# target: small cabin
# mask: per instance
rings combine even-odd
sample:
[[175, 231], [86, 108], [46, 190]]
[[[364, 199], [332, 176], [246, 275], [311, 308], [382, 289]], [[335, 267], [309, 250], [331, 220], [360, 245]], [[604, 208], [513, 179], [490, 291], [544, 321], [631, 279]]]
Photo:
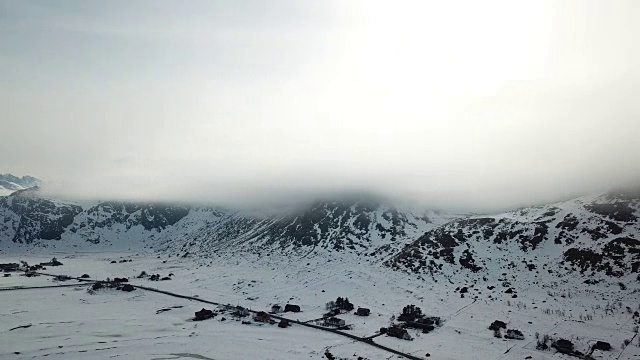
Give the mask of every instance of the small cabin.
[[525, 339], [524, 335], [521, 331], [514, 329], [510, 329], [506, 331], [505, 338], [510, 339], [523, 340]]
[[233, 311], [232, 315], [238, 317], [244, 317], [249, 316], [250, 312], [245, 308], [241, 306], [236, 306]]
[[0, 271], [7, 272], [16, 272], [20, 269], [20, 265], [16, 263], [3, 263], [5, 264], [0, 264]]
[[325, 319], [325, 325], [328, 326], [332, 326], [341, 327], [346, 325], [346, 324], [345, 320], [334, 317], [329, 318]]
[[431, 324], [429, 324], [421, 322], [408, 321], [407, 323], [406, 321], [406, 327], [411, 328], [418, 329], [422, 330], [423, 333], [428, 333], [434, 330], [436, 328]]
[[407, 330], [401, 327], [397, 326], [392, 326], [387, 329], [386, 333], [390, 336], [406, 340], [412, 340], [411, 336], [408, 334]]
[[370, 309], [366, 308], [359, 307], [356, 312], [355, 314], [359, 316], [369, 316], [370, 314]]
[[301, 312], [300, 306], [299, 305], [287, 304], [285, 306], [284, 312]]
[[563, 339], [560, 339], [555, 341], [552, 345], [558, 352], [566, 354], [572, 354], [574, 349], [574, 345], [571, 341]]
[[63, 264], [57, 260], [58, 259], [54, 257], [50, 262], [45, 262], [38, 264], [41, 266], [62, 266]]
[[610, 344], [610, 343], [602, 341], [597, 341], [592, 347], [592, 352], [595, 350], [606, 351], [610, 351], [612, 348]]
[[271, 307], [271, 311], [269, 311], [273, 314], [277, 314], [281, 312], [282, 312], [282, 307], [280, 306], [281, 305], [275, 304]]
[[197, 312], [195, 312], [195, 316], [194, 320], [196, 321], [200, 321], [215, 317], [213, 311], [204, 308]]
[[122, 286], [121, 290], [126, 292], [130, 292], [135, 290], [135, 287], [130, 284], [126, 284]]

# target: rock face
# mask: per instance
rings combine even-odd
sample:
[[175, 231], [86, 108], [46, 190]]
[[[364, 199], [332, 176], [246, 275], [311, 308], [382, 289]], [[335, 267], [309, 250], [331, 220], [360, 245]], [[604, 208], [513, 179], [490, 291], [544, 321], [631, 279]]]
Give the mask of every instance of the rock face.
[[588, 274], [600, 272], [616, 278], [631, 273], [637, 273], [640, 269], [640, 228], [638, 221], [640, 199], [636, 193], [610, 193], [600, 196], [588, 196], [548, 206], [533, 207], [498, 215], [473, 217], [456, 220], [425, 233], [386, 263], [390, 267], [410, 272], [426, 274], [465, 272], [481, 274], [485, 273], [522, 270], [531, 272], [560, 270]]
[[0, 190], [6, 190], [10, 192], [27, 189], [33, 187], [41, 185], [41, 180], [34, 177], [28, 176], [17, 177], [11, 174], [0, 174]]
[[89, 242], [95, 244], [114, 239], [134, 240], [147, 239], [175, 224], [189, 213], [189, 208], [167, 204], [138, 204], [118, 202], [106, 202], [83, 208], [81, 205], [51, 199], [40, 196], [38, 186], [24, 190], [20, 190], [8, 196], [0, 197], [0, 244], [29, 244], [47, 246], [57, 243], [63, 244], [68, 242], [83, 243]]
[[330, 259], [339, 257], [359, 261], [364, 260], [421, 276], [450, 276], [455, 274], [480, 278], [490, 275], [506, 279], [510, 273], [538, 274], [543, 272], [568, 274], [575, 272], [587, 275], [600, 274], [612, 277], [621, 277], [640, 271], [640, 193], [620, 192], [579, 198], [547, 206], [531, 207], [496, 215], [478, 216], [465, 216], [391, 206], [372, 198], [346, 198], [341, 200], [319, 201], [283, 214], [250, 214], [207, 207], [193, 208], [169, 204], [118, 202], [113, 201], [87, 204], [76, 204], [42, 197], [36, 187], [0, 197], [0, 250], [12, 246], [52, 246], [59, 247], [103, 246], [129, 249], [150, 246], [175, 256], [236, 256], [247, 254], [259, 257], [281, 257], [293, 261], [314, 256]]
[[312, 253], [330, 254], [347, 253], [382, 258], [398, 250], [427, 230], [455, 218], [455, 216], [432, 211], [416, 211], [389, 206], [369, 199], [351, 199], [340, 201], [320, 201], [284, 215], [256, 217], [237, 213], [223, 214], [219, 220], [184, 237], [182, 245], [170, 244], [168, 250], [183, 254], [204, 254], [224, 252], [246, 252], [255, 254], [286, 255], [306, 256]]
[[21, 190], [7, 197], [0, 197], [0, 243], [7, 240], [18, 243], [29, 244], [37, 240], [60, 240], [66, 228], [74, 222], [75, 216], [82, 212], [82, 207], [74, 205], [60, 203], [34, 196], [38, 189], [37, 187], [25, 190]]

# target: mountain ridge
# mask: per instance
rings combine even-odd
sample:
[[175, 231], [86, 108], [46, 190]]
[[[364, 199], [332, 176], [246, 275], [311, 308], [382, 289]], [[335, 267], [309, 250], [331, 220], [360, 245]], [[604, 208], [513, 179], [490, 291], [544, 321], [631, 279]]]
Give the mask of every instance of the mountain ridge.
[[21, 177], [16, 176], [9, 173], [0, 174], [0, 196], [8, 195], [16, 191], [23, 190], [41, 185], [42, 181], [34, 177], [26, 175]]
[[367, 261], [421, 276], [446, 277], [482, 277], [515, 269], [526, 273], [543, 271], [560, 274], [574, 273], [620, 277], [638, 273], [640, 269], [640, 225], [640, 196], [634, 191], [589, 195], [548, 205], [531, 207], [490, 215], [449, 214], [437, 211], [410, 209], [383, 203], [381, 199], [365, 198], [334, 199], [314, 202], [284, 214], [246, 214], [241, 211], [202, 206], [175, 205], [167, 203], [110, 201], [78, 204], [42, 197], [37, 187], [0, 198], [0, 248], [20, 250], [29, 248], [117, 250], [149, 249], [180, 257], [240, 256], [250, 254], [266, 258], [280, 257], [290, 262], [305, 258], [343, 259], [347, 261]]

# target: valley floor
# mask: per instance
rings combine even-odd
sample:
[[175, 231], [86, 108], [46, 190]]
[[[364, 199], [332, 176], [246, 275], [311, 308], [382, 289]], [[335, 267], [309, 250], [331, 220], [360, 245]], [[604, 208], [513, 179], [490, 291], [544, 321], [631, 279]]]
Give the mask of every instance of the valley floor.
[[[133, 283], [217, 302], [268, 311], [273, 304], [298, 304], [303, 312], [281, 314], [292, 319], [304, 321], [320, 318], [325, 311], [325, 303], [339, 296], [348, 298], [353, 304], [371, 309], [371, 316], [339, 315], [354, 328], [346, 332], [363, 337], [374, 335], [398, 316], [405, 305], [416, 304], [427, 314], [444, 318], [444, 325], [427, 334], [409, 329], [413, 342], [382, 335], [373, 339], [377, 343], [419, 357], [453, 360], [480, 359], [575, 359], [555, 352], [536, 350], [536, 334], [569, 339], [584, 353], [595, 340], [608, 341], [614, 349], [607, 352], [596, 351], [593, 355], [595, 359], [640, 359], [640, 341], [635, 332], [635, 321], [627, 307], [635, 311], [640, 305], [636, 284], [629, 284], [626, 290], [620, 290], [616, 283], [585, 287], [581, 282], [514, 287], [519, 297], [513, 299], [499, 284], [478, 282], [463, 298], [455, 289], [466, 284], [442, 280], [437, 283], [369, 264], [315, 259], [283, 262], [264, 258], [244, 258], [232, 261], [219, 258], [197, 259], [177, 259], [155, 254], [82, 254], [0, 255], [0, 263], [26, 261], [31, 264], [50, 260], [54, 255], [65, 265], [48, 268], [45, 272], [79, 277], [85, 272], [95, 279], [126, 277]], [[70, 287], [0, 291], [0, 359], [22, 359], [46, 357], [50, 359], [101, 359], [112, 358], [161, 360], [168, 359], [326, 359], [324, 354], [327, 349], [338, 358], [396, 359], [400, 357], [368, 345], [334, 334], [296, 325], [284, 329], [274, 325], [243, 324], [226, 314], [201, 322], [192, 321], [195, 312], [204, 307], [215, 310], [214, 306], [138, 289], [132, 292], [102, 289], [91, 295], [87, 290], [90, 285], [79, 283]], [[0, 277], [0, 290], [18, 286], [42, 286], [75, 283], [75, 279], [60, 283], [47, 276], [27, 277], [14, 273], [9, 277]], [[520, 329], [526, 340], [508, 340], [494, 337], [488, 326], [495, 320], [505, 321], [509, 329]], [[134, 278], [142, 271], [167, 277], [172, 272], [172, 280], [155, 282]], [[493, 292], [486, 289], [488, 285], [498, 286]], [[630, 345], [623, 347], [623, 341], [633, 339]]]

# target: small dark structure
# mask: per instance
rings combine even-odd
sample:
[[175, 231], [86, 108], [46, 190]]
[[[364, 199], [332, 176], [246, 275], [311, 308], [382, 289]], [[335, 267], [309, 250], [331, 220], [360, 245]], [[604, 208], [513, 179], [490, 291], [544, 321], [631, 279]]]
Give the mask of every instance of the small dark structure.
[[346, 324], [345, 320], [337, 318], [338, 317], [333, 317], [329, 318], [326, 318], [324, 322], [325, 327], [326, 326], [330, 326], [341, 327], [346, 325]]
[[231, 315], [237, 317], [244, 317], [249, 316], [250, 312], [245, 308], [241, 306], [236, 306], [233, 311]]
[[113, 264], [116, 264], [118, 262], [114, 260], [109, 263]]
[[274, 314], [278, 314], [278, 313], [282, 312], [282, 307], [280, 305], [276, 304], [274, 304], [271, 308], [271, 309], [270, 313]]
[[413, 340], [405, 329], [399, 326], [393, 326], [389, 328], [388, 328], [386, 332], [387, 335], [398, 338], [406, 340]]
[[291, 304], [286, 304], [285, 307], [284, 312], [301, 312], [300, 306]]
[[602, 341], [598, 341], [592, 346], [591, 351], [592, 353], [594, 350], [609, 351], [610, 351], [612, 347], [611, 347], [610, 343]]
[[84, 274], [79, 278], [86, 279], [90, 278], [90, 275], [88, 274]]
[[558, 339], [550, 346], [554, 348], [559, 352], [565, 354], [572, 354], [574, 350], [574, 345], [571, 341], [563, 339]]
[[103, 283], [99, 282], [94, 283], [91, 287], [91, 289], [95, 291], [96, 290], [98, 290], [104, 287]]
[[271, 324], [275, 323], [275, 321], [271, 319], [271, 317], [265, 312], [261, 311], [256, 314], [253, 319], [257, 322], [269, 323]]
[[117, 277], [112, 280], [115, 283], [126, 283], [128, 282], [128, 278], [117, 278]]
[[286, 328], [292, 325], [290, 323], [288, 320], [283, 320], [285, 319], [281, 320], [279, 324], [278, 323], [278, 327], [282, 328]]
[[498, 320], [496, 320], [489, 326], [489, 330], [496, 331], [500, 329], [506, 329], [506, 323], [502, 321]]
[[359, 307], [356, 312], [355, 315], [362, 316], [369, 316], [370, 314], [370, 309], [366, 308]]
[[428, 333], [434, 330], [436, 326], [440, 326], [442, 321], [439, 317], [422, 317], [414, 319], [416, 321], [406, 321], [405, 323], [406, 327], [410, 328], [421, 329], [424, 333]]
[[328, 312], [323, 315], [323, 317], [331, 317], [342, 314], [341, 313], [341, 310], [337, 308], [335, 308], [328, 311]]
[[160, 275], [158, 274], [153, 274], [155, 275], [151, 275], [149, 278], [150, 281], [159, 281], [160, 279]]
[[405, 323], [406, 327], [411, 328], [418, 329], [422, 330], [423, 333], [428, 333], [434, 330], [436, 328], [431, 324], [424, 323], [422, 322], [418, 322], [410, 321]]
[[399, 322], [400, 321], [414, 321], [419, 318], [422, 318], [423, 315], [422, 310], [418, 307], [414, 305], [408, 305], [403, 308], [402, 314], [398, 317]]
[[354, 305], [347, 299], [349, 298], [344, 298], [338, 297], [335, 303], [337, 308], [341, 310], [347, 311], [351, 311], [354, 309]]
[[172, 280], [171, 277], [170, 277], [167, 276], [162, 278], [159, 280], [163, 281]]
[[43, 266], [60, 266], [64, 265], [60, 262], [54, 257], [51, 261], [45, 263], [41, 263], [38, 265]]
[[16, 263], [2, 263], [4, 264], [0, 264], [0, 271], [7, 272], [15, 272], [19, 271], [20, 267], [20, 265]]
[[194, 321], [201, 321], [212, 318], [215, 316], [214, 312], [208, 309], [201, 308], [203, 309], [199, 310], [201, 311], [195, 312], [195, 316]]
[[525, 339], [524, 334], [520, 331], [516, 329], [508, 329], [504, 337], [508, 339], [524, 340]]
[[130, 292], [135, 290], [135, 287], [130, 284], [126, 284], [121, 287], [122, 292], [123, 291]]

